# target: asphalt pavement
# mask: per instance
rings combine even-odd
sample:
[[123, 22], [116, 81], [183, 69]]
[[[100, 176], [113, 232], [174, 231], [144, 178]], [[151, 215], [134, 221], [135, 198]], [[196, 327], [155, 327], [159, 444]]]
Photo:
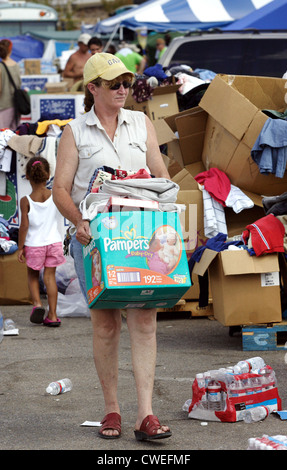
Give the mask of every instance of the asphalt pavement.
[[[93, 424], [103, 419], [103, 399], [92, 356], [92, 330], [90, 317], [64, 317], [60, 328], [51, 328], [30, 323], [29, 318], [31, 305], [0, 306], [4, 319], [12, 318], [19, 330], [19, 336], [5, 336], [0, 345], [0, 450], [67, 450], [98, 451], [97, 458], [114, 459], [118, 456], [129, 458], [136, 449], [149, 458], [157, 453], [165, 456], [169, 454], [186, 455], [181, 464], [190, 464], [190, 453], [197, 450], [247, 450], [248, 438], [282, 434], [287, 435], [287, 423], [276, 414], [272, 414], [262, 422], [249, 424], [243, 422], [225, 423], [190, 419], [182, 408], [185, 402], [192, 397], [192, 384], [196, 373], [233, 365], [240, 360], [259, 355], [275, 370], [283, 410], [287, 407], [286, 371], [285, 351], [243, 351], [241, 334], [229, 335], [229, 329], [213, 319], [206, 317], [191, 317], [184, 313], [158, 314], [158, 348], [153, 407], [161, 422], [170, 425], [172, 432], [171, 438], [151, 443], [136, 441], [133, 432], [137, 409], [134, 379], [132, 369], [128, 329], [124, 317], [122, 327], [119, 369], [119, 397], [122, 415], [122, 437], [116, 440], [104, 440], [97, 436], [98, 427], [82, 425], [87, 421]], [[71, 378], [73, 385], [72, 391], [56, 396], [48, 395], [45, 390], [50, 382], [66, 377]], [[117, 462], [126, 467], [132, 464], [127, 460]], [[99, 460], [95, 463], [118, 463]]]

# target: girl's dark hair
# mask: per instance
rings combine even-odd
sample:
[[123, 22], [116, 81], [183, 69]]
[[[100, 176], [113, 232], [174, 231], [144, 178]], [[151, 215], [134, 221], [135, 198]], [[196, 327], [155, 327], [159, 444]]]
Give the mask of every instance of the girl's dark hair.
[[36, 184], [45, 182], [49, 179], [50, 173], [50, 168], [49, 163], [45, 158], [39, 157], [32, 157], [34, 158], [30, 158], [26, 166], [26, 175], [27, 179], [28, 179]]
[[8, 39], [4, 39], [0, 40], [0, 58], [2, 59], [6, 59], [6, 58], [10, 52], [12, 47], [12, 42]]

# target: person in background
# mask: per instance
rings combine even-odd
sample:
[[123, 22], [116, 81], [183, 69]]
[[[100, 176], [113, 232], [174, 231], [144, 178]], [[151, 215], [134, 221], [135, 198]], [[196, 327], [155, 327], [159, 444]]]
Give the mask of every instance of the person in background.
[[88, 44], [91, 37], [89, 34], [81, 34], [78, 39], [78, 50], [71, 55], [68, 60], [66, 64], [65, 68], [63, 72], [63, 78], [71, 78], [76, 82], [83, 78], [83, 71], [86, 61], [91, 57], [91, 53], [90, 53]]
[[166, 51], [167, 47], [164, 39], [162, 38], [157, 38], [156, 43], [156, 50], [155, 59], [158, 61], [164, 53]]
[[[89, 50], [90, 48], [91, 55], [94, 55], [96, 53], [102, 52], [103, 48], [103, 45], [101, 39], [97, 37], [93, 37], [89, 40], [88, 44]], [[84, 91], [83, 79], [76, 81], [72, 86], [70, 92]]]
[[[10, 81], [6, 70], [0, 62], [0, 129], [9, 128], [15, 131], [19, 123], [19, 116], [15, 113], [14, 102], [14, 88]], [[8, 39], [2, 39], [0, 42], [0, 57], [3, 63], [7, 66], [16, 86], [20, 88], [21, 84], [20, 67], [11, 57], [13, 43]]]
[[[137, 171], [143, 168], [147, 169], [156, 177], [170, 178], [160, 152], [155, 130], [151, 121], [143, 112], [124, 109], [125, 102], [134, 80], [134, 74], [130, 72], [119, 58], [108, 53], [97, 53], [88, 60], [84, 69], [85, 101], [85, 113], [66, 125], [59, 143], [53, 189], [54, 201], [62, 215], [70, 221], [75, 231], [71, 238], [70, 252], [74, 259], [76, 271], [84, 297], [87, 301], [86, 287], [83, 260], [83, 247], [91, 242], [90, 222], [83, 219], [79, 206], [86, 194], [89, 181], [95, 170], [103, 165], [119, 169]], [[157, 310], [153, 308], [149, 309], [128, 308], [126, 318], [131, 340], [132, 363], [137, 392], [138, 410], [134, 432], [137, 440], [149, 440], [170, 437], [171, 433], [169, 427], [161, 424], [152, 409], [152, 399], [156, 359], [156, 322]], [[121, 326], [121, 310], [116, 308], [104, 309], [90, 308], [93, 331], [94, 361], [103, 392], [105, 407], [105, 414], [99, 433], [100, 438], [111, 439], [119, 438], [121, 434], [121, 413], [117, 395], [118, 381], [118, 354]], [[94, 142], [100, 142], [96, 149]]]
[[114, 54], [118, 51], [117, 50], [114, 44], [112, 42], [108, 47], [106, 51], [107, 53]]
[[124, 64], [128, 70], [134, 73], [143, 74], [146, 64], [146, 58], [139, 54], [140, 49], [134, 44], [129, 44], [122, 42], [119, 46], [119, 50], [114, 55], [119, 58]]
[[100, 38], [96, 37], [93, 37], [89, 40], [88, 45], [89, 49], [92, 55], [96, 54], [94, 53], [102, 52], [103, 48], [103, 44]]
[[[30, 182], [32, 189], [30, 195], [25, 196], [20, 200], [21, 220], [18, 237], [18, 258], [19, 262], [27, 264], [28, 279], [28, 283], [33, 303], [33, 308], [30, 317], [30, 322], [39, 324], [43, 323], [46, 326], [56, 327], [61, 325], [61, 321], [56, 314], [58, 291], [55, 275], [57, 266], [65, 263], [65, 258], [63, 254], [63, 247], [61, 234], [58, 229], [57, 218], [57, 209], [53, 201], [51, 190], [45, 186], [50, 176], [50, 169], [48, 161], [41, 157], [33, 157], [29, 159], [26, 168], [26, 177]], [[41, 268], [44, 268], [43, 280], [46, 288], [49, 308], [46, 318], [44, 318], [45, 310], [42, 305], [40, 294], [39, 276]]]

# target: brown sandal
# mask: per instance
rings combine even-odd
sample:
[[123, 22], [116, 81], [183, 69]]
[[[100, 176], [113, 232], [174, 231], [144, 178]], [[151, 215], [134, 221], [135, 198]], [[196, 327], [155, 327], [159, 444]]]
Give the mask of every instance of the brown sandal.
[[[121, 433], [121, 417], [118, 413], [114, 412], [107, 414], [101, 422], [102, 425], [98, 433], [98, 434], [101, 438], [108, 439], [116, 439], [120, 437]], [[116, 430], [118, 433], [118, 435], [109, 435], [103, 434], [103, 430], [104, 432], [106, 430]]]
[[148, 440], [161, 439], [170, 437], [172, 435], [171, 431], [167, 431], [163, 433], [157, 433], [158, 430], [162, 427], [156, 415], [148, 415], [142, 422], [142, 423], [139, 430], [134, 431], [136, 439], [137, 441]]

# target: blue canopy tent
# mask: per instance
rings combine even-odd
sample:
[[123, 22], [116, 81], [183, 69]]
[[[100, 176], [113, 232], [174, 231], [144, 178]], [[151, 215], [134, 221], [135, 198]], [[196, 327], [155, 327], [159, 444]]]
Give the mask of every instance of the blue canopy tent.
[[246, 29], [256, 29], [262, 31], [279, 31], [287, 30], [287, 0], [273, 0], [273, 1], [260, 9], [253, 12], [229, 25], [227, 27], [221, 28], [225, 31], [240, 31]]
[[[43, 42], [33, 38], [28, 35], [17, 36], [9, 37], [13, 44], [11, 58], [17, 62], [23, 59], [37, 58], [41, 58], [43, 56], [44, 46]], [[8, 37], [3, 35], [0, 39], [5, 39]]]
[[95, 25], [94, 33], [111, 33], [120, 27], [125, 27], [133, 30], [137, 30], [144, 27], [150, 30], [159, 32], [176, 31], [206, 30], [217, 27], [221, 28], [228, 25], [263, 6], [272, 2], [275, 0], [258, 0], [255, 2], [251, 0], [153, 0], [149, 0], [136, 8], [103, 20]]

